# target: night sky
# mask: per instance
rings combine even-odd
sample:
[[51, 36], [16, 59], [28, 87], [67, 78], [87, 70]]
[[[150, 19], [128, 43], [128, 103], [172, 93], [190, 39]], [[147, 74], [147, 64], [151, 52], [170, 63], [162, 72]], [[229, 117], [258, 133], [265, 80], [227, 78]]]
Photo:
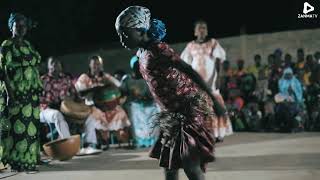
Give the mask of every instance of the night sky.
[[[298, 13], [302, 13], [304, 0], [273, 0], [257, 1], [226, 0], [222, 1], [212, 0], [186, 0], [78, 0], [0, 0], [0, 42], [11, 36], [7, 26], [7, 20], [11, 12], [20, 12], [31, 18], [39, 23], [38, 27], [28, 34], [28, 39], [32, 42], [44, 57], [51, 55], [61, 55], [74, 52], [89, 51], [98, 48], [114, 48], [119, 47], [118, 39], [114, 27], [114, 22], [117, 15], [126, 7], [132, 5], [140, 5], [148, 7], [151, 11], [153, 16], [164, 21], [167, 26], [167, 33], [166, 42], [172, 43], [188, 41], [193, 39], [193, 22], [198, 19], [203, 19], [207, 21], [209, 25], [209, 36], [218, 38], [239, 35], [241, 27], [245, 27], [247, 34], [251, 34], [267, 32], [274, 32], [288, 30], [318, 28], [320, 27], [320, 17], [317, 19], [297, 19]], [[314, 13], [320, 14], [320, 0], [308, 0], [309, 3], [315, 7]], [[175, 1], [175, 5], [171, 3]]]

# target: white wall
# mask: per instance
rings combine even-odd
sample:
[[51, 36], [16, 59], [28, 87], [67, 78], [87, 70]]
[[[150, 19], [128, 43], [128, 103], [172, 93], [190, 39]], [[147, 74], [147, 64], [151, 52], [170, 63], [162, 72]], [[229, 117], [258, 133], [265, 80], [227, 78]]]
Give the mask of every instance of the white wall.
[[[313, 29], [309, 30], [287, 31], [285, 32], [269, 33], [253, 35], [247, 35], [217, 39], [227, 52], [227, 58], [231, 61], [235, 61], [240, 58], [244, 59], [247, 66], [253, 62], [253, 56], [258, 53], [262, 56], [264, 63], [266, 60], [267, 56], [277, 48], [281, 48], [284, 54], [289, 52], [295, 59], [296, 55], [296, 50], [299, 48], [304, 48], [306, 54], [312, 54], [316, 51], [320, 51], [320, 29]], [[117, 49], [105, 50], [101, 49], [94, 52], [89, 52], [70, 54], [60, 57], [65, 66], [65, 71], [76, 74], [87, 71], [88, 67], [88, 61], [87, 59], [90, 55], [97, 54], [101, 55], [105, 61], [105, 70], [108, 72], [113, 72], [118, 69], [123, 69], [127, 71], [129, 70], [129, 62], [134, 53], [124, 49]], [[179, 53], [182, 51], [186, 44], [187, 43], [178, 43], [171, 46]]]

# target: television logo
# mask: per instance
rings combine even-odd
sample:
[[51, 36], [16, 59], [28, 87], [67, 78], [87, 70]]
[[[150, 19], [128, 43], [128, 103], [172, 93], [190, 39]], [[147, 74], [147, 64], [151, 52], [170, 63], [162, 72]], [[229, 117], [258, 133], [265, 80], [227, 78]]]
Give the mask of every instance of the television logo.
[[314, 7], [307, 2], [304, 2], [303, 13], [304, 14], [298, 14], [298, 18], [310, 18], [314, 19], [312, 18], [317, 18], [318, 16], [318, 14], [307, 14], [314, 11], [315, 9]]

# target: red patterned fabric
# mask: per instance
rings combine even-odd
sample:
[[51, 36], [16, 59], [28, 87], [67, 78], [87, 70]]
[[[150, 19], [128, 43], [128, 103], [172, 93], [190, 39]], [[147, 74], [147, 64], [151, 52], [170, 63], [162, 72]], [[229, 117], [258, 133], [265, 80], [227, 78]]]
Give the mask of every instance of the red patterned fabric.
[[45, 109], [46, 108], [50, 105], [56, 106], [59, 107], [61, 103], [64, 98], [73, 94], [77, 94], [73, 84], [71, 76], [64, 74], [60, 74], [58, 78], [54, 78], [48, 74], [41, 76], [41, 78], [43, 83], [44, 91], [41, 97], [40, 98], [41, 108]]
[[[212, 101], [208, 95], [186, 74], [177, 69], [174, 64], [179, 63], [180, 59], [179, 55], [174, 52], [167, 44], [163, 43], [151, 44], [147, 49], [140, 49], [137, 54], [139, 58], [140, 70], [143, 77], [146, 81], [153, 96], [164, 112], [171, 112], [183, 115], [187, 119], [181, 123], [176, 130], [179, 134], [170, 145], [165, 144], [166, 138], [162, 130], [160, 130], [160, 137], [151, 151], [150, 156], [160, 160], [160, 166], [171, 169], [177, 169], [182, 167], [181, 159], [185, 156], [190, 156], [191, 149], [197, 149], [198, 153], [196, 154], [200, 157], [203, 170], [205, 170], [205, 164], [214, 160], [214, 140], [210, 131], [206, 128], [206, 124], [211, 122], [213, 115]], [[203, 100], [204, 104], [198, 105], [190, 102], [195, 99], [196, 95], [200, 95]], [[209, 110], [204, 113], [203, 109]], [[177, 119], [173, 119], [173, 121], [178, 121], [178, 117]], [[210, 116], [207, 112], [211, 112]]]

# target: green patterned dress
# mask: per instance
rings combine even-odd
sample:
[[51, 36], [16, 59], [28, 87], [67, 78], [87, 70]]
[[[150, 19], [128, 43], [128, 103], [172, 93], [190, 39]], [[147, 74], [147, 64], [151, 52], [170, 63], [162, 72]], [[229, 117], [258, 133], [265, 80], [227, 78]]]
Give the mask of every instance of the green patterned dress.
[[6, 40], [1, 44], [0, 59], [0, 68], [2, 73], [6, 72], [9, 78], [9, 84], [15, 97], [14, 101], [9, 101], [9, 106], [6, 106], [6, 94], [3, 78], [0, 83], [0, 95], [1, 131], [2, 131], [1, 144], [2, 154], [1, 160], [4, 164], [9, 163], [14, 170], [34, 170], [38, 161], [40, 152], [39, 145], [39, 134], [38, 129], [40, 121], [39, 118], [40, 113], [39, 104], [39, 98], [42, 88], [38, 67], [41, 58], [38, 52], [32, 47], [28, 41], [23, 41], [20, 46], [11, 40]]

